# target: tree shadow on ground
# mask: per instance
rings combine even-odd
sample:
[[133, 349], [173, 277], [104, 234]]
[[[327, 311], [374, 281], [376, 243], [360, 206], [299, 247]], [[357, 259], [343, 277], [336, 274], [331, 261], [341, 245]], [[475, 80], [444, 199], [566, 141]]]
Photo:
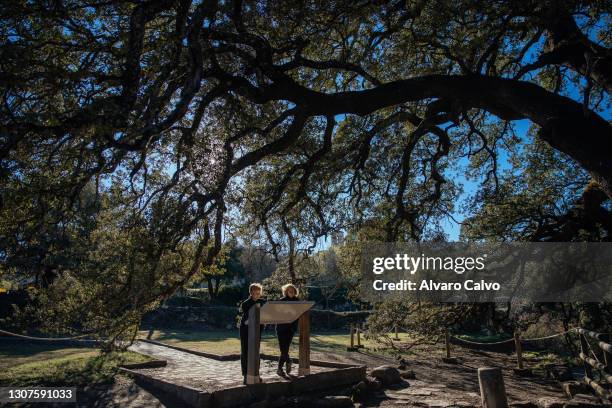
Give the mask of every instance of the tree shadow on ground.
[[146, 387], [142, 384], [126, 379], [121, 379], [111, 386], [98, 386], [88, 387], [81, 389], [77, 392], [77, 407], [83, 407], [104, 408], [111, 407], [134, 408], [146, 407], [149, 408], [181, 408], [185, 406], [185, 403], [169, 395], [158, 390], [154, 390]]

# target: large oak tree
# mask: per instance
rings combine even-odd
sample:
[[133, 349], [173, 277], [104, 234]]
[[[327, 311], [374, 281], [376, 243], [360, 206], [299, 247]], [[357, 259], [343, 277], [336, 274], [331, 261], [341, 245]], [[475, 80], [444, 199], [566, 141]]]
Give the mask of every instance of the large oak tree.
[[[0, 249], [5, 260], [19, 245], [32, 245], [30, 238], [50, 215], [43, 203], [52, 202], [54, 222], [67, 222], [86, 185], [103, 194], [112, 187], [123, 191], [126, 212], [151, 221], [156, 257], [178, 250], [186, 242], [193, 243], [191, 267], [132, 304], [145, 303], [169, 295], [207, 264], [212, 264], [227, 231], [266, 241], [274, 253], [289, 253], [289, 273], [295, 274], [294, 253], [313, 247], [322, 235], [376, 225], [381, 240], [436, 238], [432, 222], [451, 213], [460, 188], [451, 175], [454, 167], [466, 159], [484, 177], [478, 191], [483, 202], [499, 195], [500, 151], [521, 152], [522, 147], [540, 142], [578, 169], [576, 179], [596, 197], [588, 221], [609, 230], [611, 216], [604, 203], [612, 197], [612, 157], [610, 153], [610, 123], [605, 119], [612, 73], [609, 24], [610, 4], [606, 1], [403, 1], [196, 1], [176, 0], [122, 1], [6, 1], [0, 5], [1, 70], [0, 145], [3, 234], [11, 237], [11, 248]], [[516, 120], [530, 121], [536, 141], [517, 135]], [[559, 215], [558, 222], [581, 222], [580, 218]], [[536, 231], [526, 238], [542, 239], [549, 235]]]

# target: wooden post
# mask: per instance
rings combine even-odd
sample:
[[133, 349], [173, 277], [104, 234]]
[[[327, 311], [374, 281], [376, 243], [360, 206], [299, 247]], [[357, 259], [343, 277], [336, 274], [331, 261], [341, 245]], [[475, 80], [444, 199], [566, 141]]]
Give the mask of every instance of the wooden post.
[[[587, 340], [584, 334], [579, 334], [580, 344], [581, 348], [581, 352], [584, 356], [588, 356], [589, 354], [589, 347], [587, 341]], [[593, 379], [592, 369], [591, 368], [587, 361], [585, 359], [584, 363], [585, 379], [588, 384], [588, 379]]]
[[260, 304], [258, 302], [249, 309], [248, 325], [248, 345], [247, 368], [247, 384], [256, 384], [262, 382], [259, 375], [260, 361]]
[[450, 337], [449, 330], [447, 329], [446, 328], [445, 335], [445, 344], [446, 354], [446, 358], [449, 359], [451, 358]]
[[354, 328], [353, 324], [350, 324], [350, 348], [353, 349], [354, 349]]
[[519, 331], [515, 331], [514, 334], [515, 348], [517, 361], [517, 365], [518, 369], [522, 370], [523, 368], [522, 349], [520, 335]]
[[298, 375], [303, 376], [310, 374], [310, 326], [309, 311], [305, 311], [299, 319], [299, 364]]
[[398, 332], [398, 328], [396, 324], [394, 327], [394, 333], [395, 335], [394, 340], [399, 340]]
[[482, 406], [485, 408], [507, 408], [508, 404], [501, 369], [497, 367], [485, 367], [478, 369], [478, 378], [480, 387]]
[[360, 326], [358, 323], [356, 326], [356, 332], [357, 344], [357, 348], [361, 348], [360, 331]]

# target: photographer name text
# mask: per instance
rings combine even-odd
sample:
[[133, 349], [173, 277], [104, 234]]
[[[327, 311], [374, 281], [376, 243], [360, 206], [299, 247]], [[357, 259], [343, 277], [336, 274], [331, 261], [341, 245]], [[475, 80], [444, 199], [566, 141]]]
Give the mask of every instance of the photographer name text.
[[382, 280], [374, 280], [372, 285], [374, 290], [379, 291], [458, 291], [462, 290], [469, 291], [498, 291], [501, 289], [501, 285], [497, 282], [488, 282], [483, 280], [477, 281], [468, 279], [462, 282], [436, 282], [432, 280], [421, 280], [421, 282], [409, 280], [402, 280], [395, 282], [386, 282]]

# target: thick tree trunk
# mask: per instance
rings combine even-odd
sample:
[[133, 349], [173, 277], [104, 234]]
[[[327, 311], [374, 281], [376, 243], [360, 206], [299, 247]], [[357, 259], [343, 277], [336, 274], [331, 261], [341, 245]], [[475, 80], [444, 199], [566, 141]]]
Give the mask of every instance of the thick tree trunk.
[[206, 280], [207, 280], [207, 284], [209, 295], [211, 300], [213, 300], [216, 298], [216, 294], [214, 289], [214, 285], [211, 277], [207, 277]]
[[220, 286], [221, 279], [217, 277], [217, 278], [214, 279], [214, 293], [215, 299], [218, 295], [218, 294]]

